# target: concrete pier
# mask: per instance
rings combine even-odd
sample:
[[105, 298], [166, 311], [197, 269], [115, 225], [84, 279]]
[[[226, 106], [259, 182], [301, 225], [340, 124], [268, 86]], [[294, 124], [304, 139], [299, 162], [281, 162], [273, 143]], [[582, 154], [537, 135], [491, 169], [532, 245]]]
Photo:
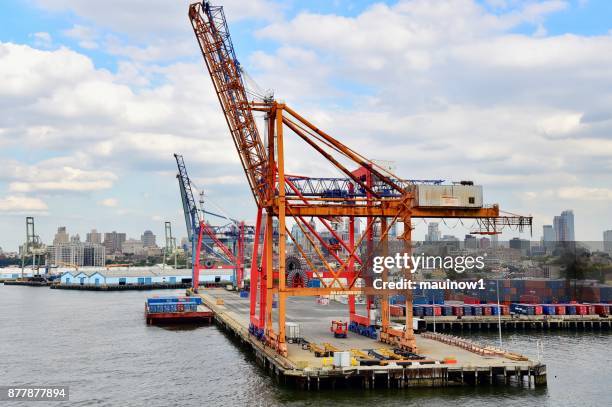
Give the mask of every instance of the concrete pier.
[[612, 318], [595, 315], [536, 315], [532, 316], [518, 315], [511, 315], [499, 318], [496, 316], [464, 316], [459, 319], [455, 316], [425, 317], [428, 331], [445, 332], [450, 332], [457, 334], [481, 331], [497, 331], [499, 322], [501, 321], [502, 330], [507, 331], [513, 331], [536, 330], [544, 331], [549, 330], [578, 330], [582, 331], [587, 330], [591, 331], [608, 330], [612, 328]]
[[[516, 360], [497, 355], [483, 355], [433, 339], [417, 335], [418, 353], [428, 360], [427, 364], [418, 362], [407, 365], [399, 365], [391, 361], [383, 365], [369, 366], [332, 367], [329, 358], [316, 357], [314, 353], [298, 343], [288, 344], [288, 357], [282, 357], [249, 333], [249, 298], [240, 298], [237, 293], [219, 289], [207, 289], [198, 294], [215, 315], [215, 322], [237, 341], [252, 351], [258, 363], [281, 383], [291, 384], [306, 390], [318, 390], [326, 388], [349, 387], [377, 388], [438, 387], [467, 385], [514, 384], [524, 386], [546, 385], [546, 366], [539, 362], [526, 359]], [[346, 307], [340, 304], [320, 305], [311, 297], [288, 299], [287, 321], [299, 323], [303, 339], [321, 346], [326, 343], [339, 351], [361, 351], [365, 353], [373, 349], [384, 349], [391, 350], [390, 346], [369, 338], [350, 332], [347, 338], [334, 338], [330, 331], [331, 319], [346, 319]], [[450, 359], [454, 363], [444, 363], [445, 359]]]

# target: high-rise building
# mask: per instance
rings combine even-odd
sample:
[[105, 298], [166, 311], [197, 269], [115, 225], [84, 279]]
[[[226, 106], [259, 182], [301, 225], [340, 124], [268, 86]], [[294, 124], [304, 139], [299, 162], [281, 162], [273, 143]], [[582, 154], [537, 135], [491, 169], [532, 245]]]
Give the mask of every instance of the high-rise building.
[[574, 215], [572, 210], [565, 210], [558, 216], [554, 217], [553, 225], [555, 233], [555, 240], [561, 242], [575, 241], [574, 226]]
[[65, 244], [69, 243], [70, 239], [70, 237], [66, 230], [66, 226], [59, 226], [57, 232], [54, 237], [53, 244], [56, 245], [61, 244]]
[[87, 243], [98, 244], [102, 244], [102, 234], [96, 231], [98, 230], [92, 228], [91, 232], [86, 233], [86, 241]]
[[542, 240], [545, 244], [548, 242], [554, 242], [556, 238], [555, 231], [553, 227], [553, 225], [543, 225], [543, 231]]
[[491, 241], [490, 239], [486, 237], [483, 237], [479, 239], [479, 248], [482, 249], [488, 249], [491, 245]]
[[436, 222], [432, 222], [428, 224], [428, 231], [425, 238], [425, 241], [431, 242], [435, 242], [440, 240], [441, 238], [441, 234], [439, 230], [439, 224]]
[[113, 231], [113, 232], [104, 234], [104, 245], [106, 249], [106, 253], [109, 254], [121, 253], [123, 244], [126, 240], [126, 233], [120, 233]]
[[467, 249], [477, 249], [479, 245], [478, 243], [478, 239], [473, 235], [467, 234], [464, 239], [464, 247]]
[[608, 230], [603, 232], [603, 237], [604, 251], [608, 252], [608, 253], [612, 254], [612, 230]]
[[150, 230], [146, 230], [141, 236], [141, 241], [143, 245], [145, 248], [156, 247], [156, 236]]
[[54, 265], [59, 266], [88, 266], [103, 267], [105, 264], [105, 247], [98, 244], [75, 242], [63, 243], [51, 246], [48, 249], [49, 262]]

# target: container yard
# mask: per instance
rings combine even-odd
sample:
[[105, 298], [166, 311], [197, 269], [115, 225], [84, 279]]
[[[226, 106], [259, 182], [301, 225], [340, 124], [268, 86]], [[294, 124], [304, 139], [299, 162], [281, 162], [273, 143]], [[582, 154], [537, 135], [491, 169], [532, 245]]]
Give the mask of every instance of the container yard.
[[204, 304], [212, 310], [217, 324], [256, 355], [257, 361], [280, 383], [292, 384], [306, 390], [316, 390], [339, 387], [385, 388], [392, 387], [436, 387], [484, 384], [514, 384], [533, 386], [546, 384], [546, 366], [539, 362], [491, 347], [483, 347], [457, 337], [431, 333], [417, 334], [418, 355], [400, 352], [394, 347], [371, 338], [348, 331], [346, 338], [333, 334], [328, 323], [341, 320], [346, 311], [341, 304], [332, 302], [327, 305], [317, 305], [314, 297], [295, 298], [288, 302], [288, 352], [286, 356], [280, 355], [260, 341], [249, 327], [248, 315], [249, 299], [235, 293], [221, 289], [209, 289], [197, 294]]

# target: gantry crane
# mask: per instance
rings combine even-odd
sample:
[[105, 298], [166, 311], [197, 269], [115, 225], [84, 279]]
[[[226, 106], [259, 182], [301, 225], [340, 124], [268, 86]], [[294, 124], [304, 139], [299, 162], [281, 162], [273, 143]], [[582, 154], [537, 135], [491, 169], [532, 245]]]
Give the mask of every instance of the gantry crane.
[[[32, 255], [32, 276], [40, 274], [39, 268], [43, 261], [42, 258], [46, 256], [47, 250], [45, 246], [41, 242], [39, 236], [35, 234], [35, 226], [33, 217], [26, 217], [26, 239], [21, 249], [21, 270], [22, 278], [24, 277], [24, 273], [26, 258], [28, 255]], [[39, 259], [37, 264], [37, 255]], [[44, 262], [46, 265], [46, 258]]]
[[[384, 253], [387, 249], [389, 232], [396, 222], [403, 223], [404, 251], [410, 254], [412, 235], [412, 218], [470, 218], [478, 220], [479, 233], [498, 233], [500, 226], [531, 227], [531, 217], [501, 216], [499, 206], [469, 205], [424, 206], [420, 204], [419, 191], [426, 183], [402, 179], [358, 153], [317, 127], [289, 106], [269, 98], [249, 100], [240, 65], [235, 54], [223, 8], [205, 1], [190, 4], [188, 15], [258, 209], [251, 272], [250, 331], [284, 356], [288, 353], [285, 340], [285, 311], [287, 297], [338, 294], [349, 294], [351, 315], [355, 315], [353, 295], [358, 294], [378, 294], [372, 288], [355, 285], [371, 267], [371, 257], [357, 256], [362, 246], [369, 246], [366, 253], [372, 253], [374, 223], [380, 224], [380, 237], [375, 245]], [[312, 188], [330, 179], [291, 176], [285, 172], [285, 156], [284, 141], [286, 128], [347, 177], [336, 181], [344, 186], [335, 190]], [[388, 291], [381, 296], [381, 340], [411, 351], [417, 350], [412, 324], [412, 291]], [[332, 264], [319, 249], [320, 237], [306, 222], [307, 217], [315, 218], [332, 234], [331, 219], [348, 219], [349, 226], [348, 241], [338, 238], [338, 243], [349, 253]], [[321, 287], [290, 287], [286, 282], [286, 239], [291, 239], [305, 261], [322, 283]], [[395, 292], [405, 294], [406, 302], [405, 328], [401, 330], [392, 328], [389, 323], [388, 295]], [[316, 255], [311, 255], [299, 245], [287, 226], [289, 219], [307, 236]], [[265, 145], [255, 122], [253, 112], [264, 112], [267, 127]], [[367, 218], [365, 232], [355, 240], [354, 227], [356, 218]], [[277, 328], [275, 330], [272, 311], [274, 294], [278, 296]], [[340, 160], [352, 162], [358, 169], [351, 172]], [[314, 264], [315, 258], [324, 266], [320, 271]], [[278, 235], [274, 234], [275, 219], [278, 223]], [[383, 279], [388, 278], [388, 271], [383, 271]]]
[[[253, 228], [246, 226], [244, 221], [240, 221], [207, 211], [203, 208], [198, 208], [193, 191], [193, 184], [188, 175], [185, 163], [182, 155], [174, 154], [178, 169], [177, 177], [179, 184], [188, 238], [192, 245], [192, 287], [197, 293], [199, 282], [200, 271], [204, 268], [211, 268], [214, 262], [202, 262], [202, 248], [207, 247], [209, 253], [221, 260], [224, 264], [216, 268], [230, 268], [235, 270], [235, 280], [238, 288], [242, 287], [244, 275], [245, 242], [247, 234], [252, 233]], [[207, 223], [204, 218], [206, 214], [230, 220], [231, 224], [220, 226], [213, 226]], [[228, 247], [219, 237], [228, 237], [234, 242], [233, 247]], [[205, 243], [204, 236], [211, 240], [211, 244]], [[215, 247], [219, 249], [220, 253], [216, 251]], [[199, 202], [203, 205], [203, 199]]]

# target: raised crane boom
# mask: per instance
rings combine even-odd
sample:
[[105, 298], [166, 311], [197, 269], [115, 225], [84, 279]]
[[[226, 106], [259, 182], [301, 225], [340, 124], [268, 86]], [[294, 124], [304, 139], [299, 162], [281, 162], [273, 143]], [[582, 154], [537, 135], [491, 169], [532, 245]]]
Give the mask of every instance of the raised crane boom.
[[236, 58], [223, 10], [221, 6], [211, 6], [208, 1], [191, 4], [189, 8], [189, 17], [213, 83], [234, 142], [239, 154], [241, 162], [257, 204], [261, 206], [266, 200], [268, 182], [267, 177], [267, 169], [268, 165], [266, 151], [259, 134], [248, 100], [239, 64]]
[[189, 241], [193, 242], [193, 237], [197, 229], [201, 219], [198, 210], [196, 202], [191, 185], [191, 184], [184, 161], [183, 156], [178, 154], [174, 154], [177, 163], [178, 171], [177, 177], [179, 184], [187, 232]]

